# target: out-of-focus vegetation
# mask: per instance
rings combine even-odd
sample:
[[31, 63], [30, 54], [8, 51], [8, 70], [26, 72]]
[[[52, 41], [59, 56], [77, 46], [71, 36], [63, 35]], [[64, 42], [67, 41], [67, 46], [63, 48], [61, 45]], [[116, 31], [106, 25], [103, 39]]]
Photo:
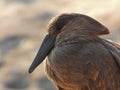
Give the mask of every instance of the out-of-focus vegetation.
[[43, 64], [41, 65], [30, 75], [27, 71], [35, 56], [37, 52], [43, 38], [47, 32], [46, 27], [49, 20], [53, 17], [58, 14], [65, 13], [79, 13], [88, 15], [94, 18], [99, 21], [107, 27], [108, 27], [111, 32], [112, 33], [108, 36], [103, 37], [118, 42], [120, 42], [120, 12], [119, 13], [120, 5], [120, 0], [68, 0], [0, 0], [0, 90], [55, 90], [55, 89], [52, 83], [46, 77], [46, 75], [43, 68]]

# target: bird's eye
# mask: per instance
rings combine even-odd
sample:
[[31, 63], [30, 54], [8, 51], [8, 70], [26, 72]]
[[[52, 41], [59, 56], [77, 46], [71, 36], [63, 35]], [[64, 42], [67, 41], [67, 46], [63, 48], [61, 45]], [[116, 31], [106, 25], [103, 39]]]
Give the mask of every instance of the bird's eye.
[[58, 23], [60, 24], [56, 25], [56, 30], [60, 30], [64, 27], [65, 23]]
[[57, 19], [57, 20], [55, 24], [56, 24], [56, 30], [61, 30], [68, 22], [77, 17], [77, 15], [72, 14], [74, 15], [69, 15], [65, 14], [61, 16]]

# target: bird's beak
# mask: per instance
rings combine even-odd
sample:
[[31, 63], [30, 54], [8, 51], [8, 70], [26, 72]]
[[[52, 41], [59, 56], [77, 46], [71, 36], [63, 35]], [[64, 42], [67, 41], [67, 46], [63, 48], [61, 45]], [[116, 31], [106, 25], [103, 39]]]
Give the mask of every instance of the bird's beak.
[[34, 60], [29, 69], [29, 73], [32, 73], [37, 66], [42, 63], [42, 62], [50, 52], [54, 46], [55, 42], [55, 36], [47, 35], [46, 35], [45, 39], [44, 39], [40, 48]]

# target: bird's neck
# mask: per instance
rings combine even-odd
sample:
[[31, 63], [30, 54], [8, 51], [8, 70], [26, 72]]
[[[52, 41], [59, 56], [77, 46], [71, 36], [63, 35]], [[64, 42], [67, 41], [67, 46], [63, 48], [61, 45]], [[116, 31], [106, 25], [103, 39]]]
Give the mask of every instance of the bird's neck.
[[90, 34], [92, 33], [84, 32], [83, 32], [79, 30], [79, 31], [63, 32], [61, 33], [57, 36], [56, 41], [57, 45], [58, 43], [67, 42], [74, 42], [87, 41], [92, 41], [97, 39], [100, 37]]

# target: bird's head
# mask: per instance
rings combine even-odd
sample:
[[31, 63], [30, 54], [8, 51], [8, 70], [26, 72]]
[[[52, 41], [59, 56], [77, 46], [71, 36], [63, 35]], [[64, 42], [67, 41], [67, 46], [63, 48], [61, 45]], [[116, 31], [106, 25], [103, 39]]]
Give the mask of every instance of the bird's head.
[[55, 45], [56, 37], [60, 34], [66, 31], [67, 32], [75, 31], [79, 31], [83, 34], [91, 36], [97, 36], [107, 34], [109, 34], [109, 30], [101, 24], [92, 18], [88, 16], [80, 14], [76, 14], [75, 13], [71, 14], [64, 14], [57, 16], [51, 20], [49, 24], [48, 25], [48, 33], [43, 41], [41, 46], [32, 64], [29, 69], [29, 73], [33, 72], [33, 71], [38, 65], [42, 63], [42, 62], [49, 53], [50, 53], [54, 46]]

